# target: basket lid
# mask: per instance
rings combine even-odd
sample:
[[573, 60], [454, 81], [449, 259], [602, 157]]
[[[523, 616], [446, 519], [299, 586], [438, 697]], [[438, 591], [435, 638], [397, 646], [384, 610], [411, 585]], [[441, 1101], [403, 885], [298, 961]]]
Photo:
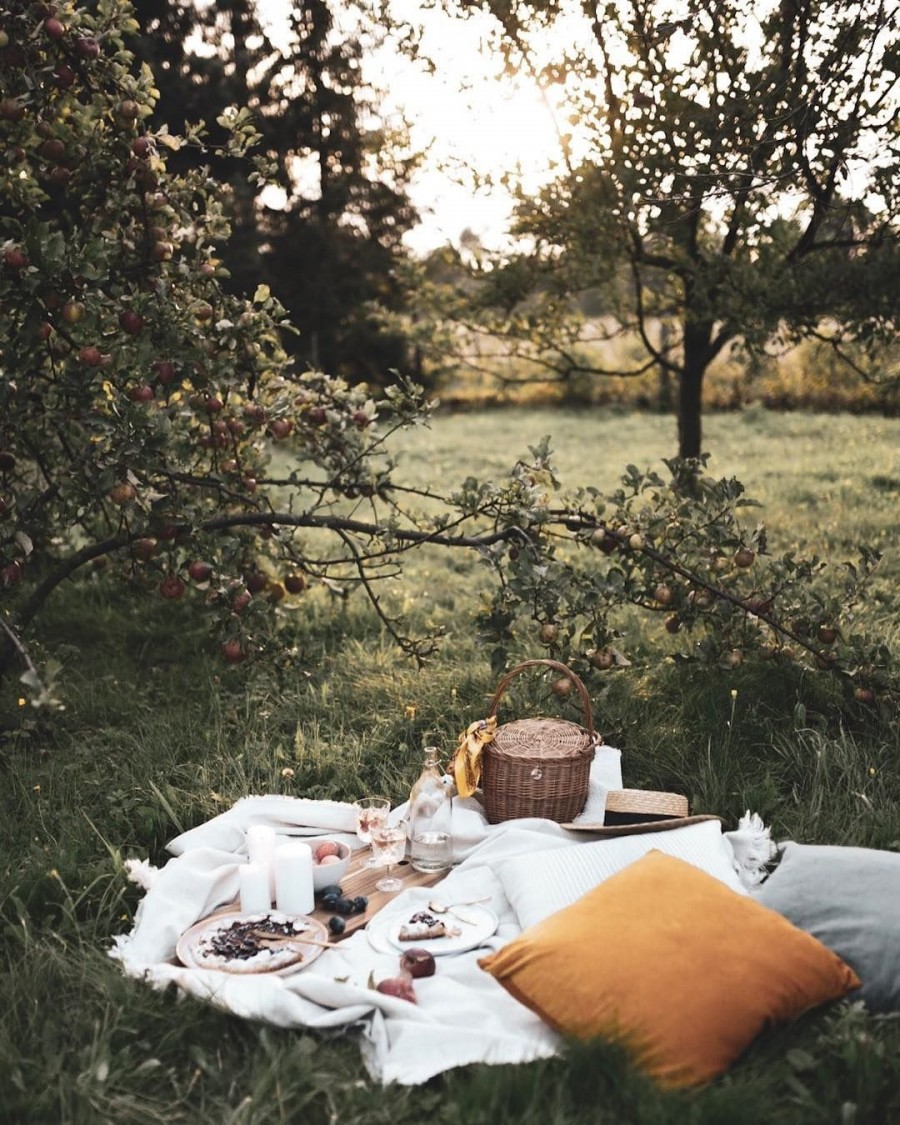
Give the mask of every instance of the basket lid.
[[594, 754], [595, 746], [587, 730], [571, 721], [549, 718], [527, 718], [504, 724], [497, 728], [493, 741], [486, 746], [484, 753], [514, 759], [559, 759], [576, 758]]

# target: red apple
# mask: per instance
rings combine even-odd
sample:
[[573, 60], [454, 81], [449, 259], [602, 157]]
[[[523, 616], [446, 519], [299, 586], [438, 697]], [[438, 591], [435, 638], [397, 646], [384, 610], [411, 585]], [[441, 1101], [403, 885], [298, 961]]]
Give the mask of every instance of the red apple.
[[100, 365], [103, 357], [101, 351], [95, 346], [89, 345], [81, 348], [78, 353], [78, 358], [80, 362], [89, 367], [96, 367]]
[[134, 139], [131, 146], [132, 152], [140, 159], [144, 159], [148, 157], [152, 150], [152, 141], [147, 135], [141, 135]]
[[173, 243], [165, 241], [155, 242], [150, 252], [151, 258], [156, 261], [168, 261], [172, 259], [174, 251]]
[[186, 589], [185, 583], [177, 575], [169, 574], [161, 582], [159, 588], [162, 597], [171, 600], [177, 600], [182, 598]]
[[44, 159], [51, 162], [60, 162], [65, 158], [66, 152], [66, 147], [63, 141], [58, 138], [50, 138], [45, 141], [41, 147], [41, 154]]
[[56, 165], [47, 172], [46, 180], [53, 186], [61, 187], [68, 183], [72, 175], [72, 170], [62, 165]]
[[358, 410], [353, 413], [352, 418], [353, 421], [356, 426], [361, 429], [366, 428], [372, 420], [364, 410]]
[[24, 569], [21, 561], [15, 560], [0, 570], [0, 584], [7, 586], [12, 586], [18, 584], [22, 577]]
[[193, 581], [200, 583], [209, 581], [213, 573], [213, 566], [207, 562], [195, 560], [190, 563], [188, 569], [188, 573]]
[[268, 585], [269, 581], [267, 577], [264, 573], [257, 571], [246, 576], [246, 586], [251, 594], [261, 593]]
[[307, 412], [306, 417], [309, 423], [316, 426], [322, 426], [327, 420], [327, 415], [325, 409], [319, 406], [312, 408]]
[[269, 430], [275, 440], [283, 440], [289, 436], [294, 425], [290, 419], [280, 418], [276, 418], [270, 423]]
[[307, 586], [305, 575], [298, 573], [292, 573], [284, 577], [284, 585], [287, 591], [291, 594], [300, 594]]
[[129, 482], [122, 482], [113, 486], [108, 493], [108, 497], [113, 503], [121, 506], [133, 500], [136, 495], [136, 491], [133, 485]]
[[155, 397], [153, 388], [148, 384], [139, 384], [130, 388], [128, 392], [129, 399], [133, 402], [141, 404], [152, 401]]
[[143, 317], [133, 310], [124, 310], [119, 317], [119, 324], [123, 331], [132, 336], [138, 336], [142, 332], [145, 322]]
[[13, 98], [5, 98], [0, 101], [0, 117], [12, 122], [19, 122], [25, 115], [25, 107]]
[[43, 24], [43, 28], [48, 37], [55, 39], [61, 39], [65, 34], [65, 27], [57, 18], [46, 18]]
[[29, 265], [29, 259], [22, 249], [17, 246], [13, 245], [6, 248], [3, 254], [4, 265], [10, 270], [14, 272], [18, 272]]
[[83, 59], [94, 59], [98, 57], [100, 53], [100, 44], [94, 37], [82, 37], [75, 40], [75, 46], [76, 51]]
[[230, 640], [222, 643], [220, 650], [223, 659], [230, 664], [237, 664], [242, 662], [245, 658], [246, 654], [241, 644], [238, 640]]
[[400, 958], [400, 967], [402, 972], [415, 979], [430, 977], [435, 974], [436, 966], [435, 958], [430, 951], [419, 948], [405, 949]]
[[132, 550], [135, 557], [142, 561], [147, 561], [153, 557], [156, 551], [157, 544], [155, 539], [151, 538], [141, 538], [134, 541], [132, 545]]
[[57, 86], [63, 89], [70, 88], [74, 83], [76, 79], [76, 73], [68, 64], [61, 64], [54, 69], [54, 78]]
[[170, 361], [155, 361], [152, 366], [157, 381], [164, 386], [169, 386], [174, 382], [176, 375], [175, 367]]
[[235, 596], [232, 603], [233, 612], [240, 616], [250, 603], [252, 599], [252, 595], [245, 589], [241, 589]]
[[379, 982], [376, 986], [376, 990], [380, 993], [413, 1003], [417, 1002], [410, 977], [403, 977], [387, 978]]

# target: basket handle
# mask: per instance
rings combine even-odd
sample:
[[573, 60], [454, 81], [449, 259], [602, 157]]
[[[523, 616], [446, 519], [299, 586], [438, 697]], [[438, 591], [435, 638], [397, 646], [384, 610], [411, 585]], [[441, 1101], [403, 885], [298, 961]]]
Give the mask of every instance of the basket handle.
[[585, 724], [591, 743], [595, 742], [596, 738], [593, 722], [590, 698], [582, 681], [566, 664], [550, 659], [531, 659], [523, 662], [511, 669], [501, 680], [495, 692], [488, 711], [488, 718], [494, 716], [501, 697], [513, 678], [522, 671], [530, 667], [543, 666], [552, 668], [562, 673], [569, 678], [578, 691], [584, 708]]

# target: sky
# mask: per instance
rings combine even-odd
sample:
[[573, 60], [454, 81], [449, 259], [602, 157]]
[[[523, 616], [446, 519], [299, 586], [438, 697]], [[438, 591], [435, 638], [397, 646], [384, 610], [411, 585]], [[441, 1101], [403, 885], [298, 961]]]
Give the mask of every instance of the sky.
[[[477, 191], [454, 181], [453, 166], [471, 166], [498, 179], [505, 172], [520, 171], [526, 186], [535, 188], [548, 178], [548, 167], [559, 150], [555, 116], [536, 86], [526, 79], [500, 84], [494, 76], [496, 61], [479, 54], [480, 31], [477, 21], [453, 19], [443, 13], [425, 10], [417, 0], [395, 0], [395, 7], [406, 16], [424, 21], [423, 40], [424, 51], [439, 61], [439, 69], [430, 75], [392, 50], [369, 61], [369, 78], [375, 86], [388, 92], [382, 110], [388, 117], [401, 112], [411, 125], [414, 148], [428, 151], [427, 163], [410, 192], [423, 220], [406, 238], [413, 251], [423, 253], [449, 242], [456, 244], [463, 230], [471, 230], [488, 246], [502, 245], [511, 207], [510, 195], [499, 188]], [[269, 23], [273, 41], [290, 8], [290, 0], [260, 0], [260, 16]]]

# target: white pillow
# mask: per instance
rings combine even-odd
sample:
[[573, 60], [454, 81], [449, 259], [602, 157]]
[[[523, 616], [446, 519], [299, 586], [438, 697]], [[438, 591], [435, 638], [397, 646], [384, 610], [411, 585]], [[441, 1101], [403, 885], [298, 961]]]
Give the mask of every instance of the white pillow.
[[499, 864], [496, 873], [523, 930], [574, 903], [591, 889], [651, 851], [656, 850], [689, 863], [718, 879], [731, 889], [742, 895], [749, 894], [734, 871], [731, 848], [723, 837], [720, 820], [709, 820], [666, 831], [619, 837], [539, 851], [509, 858]]

